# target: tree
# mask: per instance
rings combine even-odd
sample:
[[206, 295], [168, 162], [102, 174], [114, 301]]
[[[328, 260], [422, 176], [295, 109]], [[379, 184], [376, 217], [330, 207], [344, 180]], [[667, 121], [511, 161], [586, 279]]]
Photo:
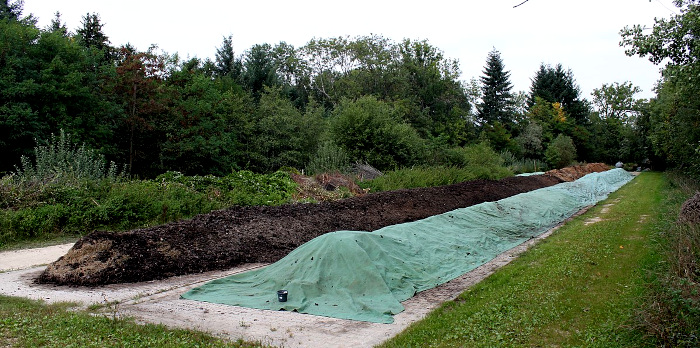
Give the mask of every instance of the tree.
[[19, 21], [21, 17], [21, 14], [23, 10], [24, 0], [16, 0], [11, 3], [10, 0], [2, 0], [0, 3], [0, 20], [7, 19], [15, 21]]
[[109, 40], [103, 31], [103, 24], [101, 23], [99, 15], [95, 13], [90, 14], [88, 13], [83, 18], [81, 23], [82, 27], [76, 30], [76, 35], [83, 46], [103, 51], [109, 48]]
[[654, 154], [662, 161], [696, 175], [700, 175], [700, 99], [696, 96], [700, 95], [700, 51], [698, 44], [700, 37], [700, 5], [699, 1], [676, 0], [675, 5], [680, 8], [680, 13], [668, 19], [656, 19], [652, 31], [646, 31], [639, 25], [624, 28], [621, 33], [622, 37], [621, 46], [626, 46], [626, 54], [647, 57], [655, 64], [664, 64], [662, 78], [657, 89], [657, 100], [652, 102], [651, 111], [648, 121], [649, 131], [648, 137], [652, 145]]
[[333, 113], [330, 132], [335, 142], [348, 153], [352, 160], [360, 160], [365, 161], [381, 170], [392, 169], [417, 163], [422, 153], [423, 142], [414, 129], [408, 124], [402, 121], [390, 104], [380, 101], [371, 96], [365, 96], [356, 101], [344, 100]]
[[528, 104], [531, 108], [535, 103], [535, 99], [539, 97], [551, 103], [559, 102], [563, 109], [573, 120], [576, 124], [583, 125], [588, 123], [589, 110], [585, 102], [580, 99], [580, 89], [576, 83], [571, 70], [564, 70], [560, 63], [553, 67], [541, 63], [540, 67], [532, 81]]
[[274, 57], [271, 44], [263, 44], [261, 45], [255, 45], [246, 53], [244, 58], [242, 79], [244, 87], [253, 95], [257, 101], [259, 99], [265, 87], [275, 87], [278, 83], [277, 69], [274, 61]]
[[61, 34], [63, 36], [68, 36], [68, 30], [65, 24], [61, 20], [61, 13], [57, 11], [54, 16], [48, 28], [48, 31]]
[[642, 91], [640, 87], [634, 85], [630, 82], [621, 83], [616, 82], [612, 84], [604, 84], [598, 89], [594, 89], [592, 93], [593, 97], [593, 103], [599, 113], [601, 118], [616, 118], [625, 122], [636, 115], [640, 110], [644, 101], [635, 99], [634, 95]]
[[506, 71], [499, 52], [494, 48], [488, 55], [486, 65], [481, 78], [481, 88], [482, 94], [481, 101], [478, 105], [478, 113], [479, 121], [483, 124], [492, 124], [498, 121], [508, 129], [512, 129], [513, 125], [513, 96], [511, 93], [512, 85], [510, 81], [510, 72]]
[[233, 169], [239, 169], [238, 161], [242, 159], [241, 133], [247, 128], [249, 109], [248, 98], [230, 89], [220, 91], [207, 75], [198, 59], [194, 58], [188, 61], [180, 63], [169, 75], [166, 84], [170, 88], [169, 117], [163, 120], [165, 135], [160, 152], [160, 158], [165, 168], [182, 172], [190, 175], [199, 174], [227, 175]]
[[543, 140], [543, 130], [539, 123], [531, 120], [515, 140], [519, 145], [524, 158], [537, 159], [542, 158]]
[[560, 134], [550, 143], [545, 152], [545, 155], [548, 163], [555, 168], [562, 168], [571, 164], [576, 158], [576, 149], [571, 138], [562, 134]]
[[228, 36], [223, 39], [222, 46], [216, 49], [215, 60], [215, 73], [217, 77], [228, 77], [237, 82], [240, 81], [241, 75], [242, 75], [243, 65], [241, 58], [236, 56], [233, 49], [232, 36]]
[[160, 120], [167, 112], [168, 107], [165, 92], [161, 87], [166, 74], [165, 67], [165, 57], [157, 55], [155, 46], [150, 47], [147, 52], [140, 52], [128, 45], [120, 48], [118, 52], [118, 64], [113, 89], [116, 98], [123, 108], [125, 117], [120, 123], [122, 137], [120, 138], [122, 150], [126, 152], [129, 169], [133, 174], [155, 174], [160, 170], [158, 161], [154, 160], [159, 152], [159, 147], [162, 140], [162, 131], [159, 127]]
[[252, 133], [249, 139], [251, 165], [252, 169], [264, 172], [274, 171], [284, 166], [288, 166], [296, 168], [304, 168], [318, 147], [320, 136], [323, 132], [322, 109], [310, 107], [303, 113], [296, 109], [292, 103], [282, 95], [280, 87], [266, 88], [259, 101], [252, 125]]

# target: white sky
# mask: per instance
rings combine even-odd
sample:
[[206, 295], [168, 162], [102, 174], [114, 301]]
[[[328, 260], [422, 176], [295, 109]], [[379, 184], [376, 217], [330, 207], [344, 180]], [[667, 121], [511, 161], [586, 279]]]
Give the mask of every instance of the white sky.
[[239, 54], [256, 44], [286, 42], [300, 48], [313, 38], [378, 34], [398, 42], [405, 38], [420, 40], [427, 39], [430, 44], [444, 51], [446, 57], [459, 59], [463, 80], [481, 76], [488, 52], [494, 47], [501, 52], [506, 69], [510, 71], [515, 91], [529, 91], [530, 81], [542, 62], [554, 65], [559, 63], [572, 70], [584, 98], [591, 99], [590, 92], [604, 83], [631, 81], [644, 90], [638, 97], [650, 98], [654, 95], [652, 89], [659, 77], [659, 68], [642, 58], [626, 56], [619, 44], [619, 31], [627, 25], [653, 25], [655, 17], [667, 17], [676, 9], [671, 0], [532, 0], [517, 8], [513, 8], [520, 0], [447, 1], [443, 0], [418, 1], [410, 0], [399, 1], [361, 0], [342, 2], [323, 0], [279, 1], [275, 0], [224, 1], [202, 0], [197, 1], [127, 0], [24, 0], [24, 15], [33, 14], [38, 18], [40, 27], [47, 27], [57, 10], [70, 31], [75, 31], [86, 13], [99, 13], [104, 31], [114, 46], [130, 43], [141, 51], [154, 44], [167, 53], [179, 53], [181, 57], [213, 58], [224, 37], [232, 34], [235, 52]]

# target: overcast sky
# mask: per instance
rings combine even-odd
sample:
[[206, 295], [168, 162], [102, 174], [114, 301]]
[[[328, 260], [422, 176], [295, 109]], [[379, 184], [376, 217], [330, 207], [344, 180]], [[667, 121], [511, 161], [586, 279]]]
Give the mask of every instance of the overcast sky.
[[24, 15], [31, 13], [38, 17], [40, 27], [47, 27], [57, 10], [70, 31], [75, 31], [86, 13], [98, 13], [104, 25], [104, 31], [114, 46], [130, 43], [141, 51], [154, 44], [167, 53], [179, 53], [181, 57], [213, 58], [224, 37], [232, 34], [235, 53], [241, 53], [255, 44], [287, 42], [297, 47], [303, 46], [311, 39], [378, 34], [398, 42], [405, 38], [420, 40], [426, 39], [434, 46], [444, 51], [446, 57], [459, 60], [463, 80], [481, 76], [487, 55], [494, 47], [499, 51], [516, 90], [529, 91], [530, 81], [541, 64], [560, 64], [572, 70], [584, 97], [590, 100], [591, 91], [605, 83], [630, 81], [644, 90], [638, 97], [654, 96], [652, 89], [659, 77], [659, 67], [642, 58], [626, 56], [619, 44], [619, 31], [627, 25], [639, 24], [652, 26], [656, 17], [669, 17], [676, 9], [671, 0], [531, 0], [517, 8], [513, 8], [520, 0], [445, 1], [441, 0], [415, 1], [356, 0], [351, 2], [339, 2], [324, 0], [271, 1], [261, 0], [238, 1], [82, 0], [24, 0]]

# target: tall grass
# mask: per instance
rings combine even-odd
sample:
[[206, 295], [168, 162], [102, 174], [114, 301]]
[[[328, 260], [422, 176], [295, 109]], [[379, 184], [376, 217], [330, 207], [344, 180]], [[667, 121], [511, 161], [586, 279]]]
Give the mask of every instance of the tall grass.
[[21, 167], [16, 167], [15, 179], [23, 183], [32, 182], [48, 183], [49, 182], [65, 184], [87, 179], [89, 180], [112, 179], [125, 176], [126, 166], [121, 171], [113, 161], [108, 163], [103, 155], [94, 150], [86, 148], [84, 144], [80, 146], [72, 142], [70, 135], [61, 130], [58, 138], [53, 134], [46, 145], [37, 144], [34, 149], [34, 161], [25, 156], [21, 156]]
[[350, 167], [350, 159], [346, 152], [332, 141], [326, 141], [320, 145], [317, 151], [311, 159], [306, 168], [306, 171], [311, 175], [333, 172], [344, 172]]
[[[670, 225], [660, 229], [658, 240], [664, 254], [664, 262], [660, 263], [654, 274], [654, 280], [650, 286], [651, 290], [637, 316], [637, 324], [646, 331], [648, 335], [655, 338], [662, 346], [675, 347], [700, 347], [700, 227], [696, 224], [680, 222]], [[700, 189], [700, 183], [695, 179], [676, 172], [668, 174], [677, 193], [667, 197], [668, 203], [678, 206], [691, 195]], [[671, 218], [675, 219], [678, 210], [673, 210]]]
[[500, 155], [504, 161], [503, 165], [511, 170], [515, 174], [529, 173], [540, 172], [548, 170], [546, 162], [540, 160], [534, 159], [522, 158], [518, 158], [508, 151], [503, 151]]

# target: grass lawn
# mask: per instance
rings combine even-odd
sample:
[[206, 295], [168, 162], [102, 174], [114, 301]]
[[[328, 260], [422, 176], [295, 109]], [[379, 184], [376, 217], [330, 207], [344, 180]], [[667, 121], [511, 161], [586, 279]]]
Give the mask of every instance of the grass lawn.
[[[507, 266], [462, 294], [454, 301], [447, 302], [428, 316], [385, 344], [386, 347], [463, 347], [539, 346], [627, 347], [654, 346], [634, 325], [634, 317], [651, 276], [651, 271], [662, 260], [656, 236], [675, 219], [683, 194], [672, 187], [663, 173], [644, 173], [583, 215], [560, 229]], [[602, 221], [587, 224], [586, 220], [598, 216]]]
[[47, 305], [38, 301], [4, 296], [0, 296], [0, 347], [260, 347], [260, 344], [243, 342], [228, 342], [200, 332], [185, 330], [173, 330], [161, 325], [140, 325], [129, 319], [117, 319], [101, 316], [94, 316], [86, 312], [70, 311], [72, 305], [67, 303]]

